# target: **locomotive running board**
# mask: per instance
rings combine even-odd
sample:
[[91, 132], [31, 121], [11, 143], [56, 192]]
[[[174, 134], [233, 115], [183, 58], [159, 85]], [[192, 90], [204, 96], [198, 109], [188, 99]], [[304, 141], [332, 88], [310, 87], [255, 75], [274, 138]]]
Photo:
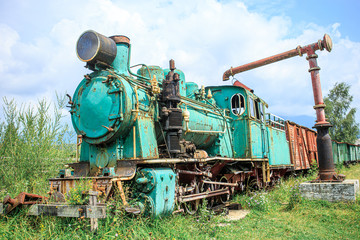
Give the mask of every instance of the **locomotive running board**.
[[[172, 158], [152, 159], [141, 159], [127, 160], [132, 162], [133, 161], [137, 163], [138, 164], [149, 164], [168, 163], [181, 163], [198, 162], [219, 161], [230, 161], [251, 162], [259, 162], [268, 161], [268, 158], [237, 158], [217, 157], [210, 157], [208, 158]], [[120, 160], [123, 161], [125, 160]]]

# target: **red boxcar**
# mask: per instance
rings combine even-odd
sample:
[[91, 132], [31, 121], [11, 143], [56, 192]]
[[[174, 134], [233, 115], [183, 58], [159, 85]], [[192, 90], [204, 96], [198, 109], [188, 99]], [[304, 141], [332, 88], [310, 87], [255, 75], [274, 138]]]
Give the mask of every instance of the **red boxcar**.
[[313, 160], [317, 161], [317, 154], [316, 135], [317, 135], [316, 131], [289, 121], [286, 121], [286, 135], [289, 142], [290, 154], [291, 161], [294, 166], [294, 169], [297, 170], [309, 169]]

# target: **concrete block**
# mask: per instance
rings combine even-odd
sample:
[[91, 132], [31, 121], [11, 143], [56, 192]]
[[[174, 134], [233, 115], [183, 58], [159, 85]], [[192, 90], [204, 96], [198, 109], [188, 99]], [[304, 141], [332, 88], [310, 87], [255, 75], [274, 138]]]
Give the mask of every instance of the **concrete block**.
[[342, 182], [336, 182], [316, 183], [306, 182], [300, 184], [300, 190], [302, 197], [309, 199], [315, 200], [316, 199], [320, 200], [335, 201], [356, 201], [356, 195], [359, 191], [359, 180], [355, 179], [354, 181], [349, 179]]

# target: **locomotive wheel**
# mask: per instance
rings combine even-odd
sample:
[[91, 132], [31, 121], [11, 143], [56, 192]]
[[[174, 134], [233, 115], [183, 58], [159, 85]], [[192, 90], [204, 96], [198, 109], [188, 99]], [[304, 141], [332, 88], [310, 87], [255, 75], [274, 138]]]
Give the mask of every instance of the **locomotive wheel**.
[[[196, 200], [184, 203], [184, 208], [187, 213], [191, 215], [195, 214], [197, 212], [199, 204], [200, 204], [200, 199], [198, 200]], [[196, 194], [200, 192], [199, 190], [199, 186], [196, 181], [195, 179], [193, 183], [195, 186], [194, 190], [190, 193], [188, 194]]]
[[258, 190], [262, 188], [260, 187], [258, 182], [257, 179], [252, 179], [248, 181], [247, 190], [247, 192], [250, 192], [254, 190]]
[[[200, 185], [200, 192], [207, 192], [214, 191], [215, 189], [215, 188], [214, 184], [203, 183], [203, 181]], [[212, 197], [210, 198], [206, 198], [208, 204], [207, 204], [210, 209], [214, 204], [215, 200], [215, 199], [216, 198]], [[205, 181], [212, 181], [208, 178], [206, 178]]]
[[[225, 195], [221, 195], [216, 197], [216, 201], [217, 203], [221, 203], [223, 204], [227, 202], [230, 198], [230, 194], [223, 194]], [[214, 186], [214, 190], [225, 189], [225, 188], [229, 188], [229, 187], [216, 184]], [[222, 177], [221, 178], [219, 182], [224, 182], [224, 183], [226, 182], [227, 184], [228, 181], [226, 177], [224, 176]], [[230, 188], [230, 192], [232, 192], [231, 190]]]
[[[219, 201], [223, 204], [227, 202], [227, 200], [228, 202], [230, 198], [230, 194], [225, 194], [227, 195], [220, 195], [219, 197]], [[228, 183], [228, 181], [226, 177], [224, 175], [220, 180], [220, 182]], [[228, 187], [223, 186], [220, 186], [220, 188], [226, 188]]]

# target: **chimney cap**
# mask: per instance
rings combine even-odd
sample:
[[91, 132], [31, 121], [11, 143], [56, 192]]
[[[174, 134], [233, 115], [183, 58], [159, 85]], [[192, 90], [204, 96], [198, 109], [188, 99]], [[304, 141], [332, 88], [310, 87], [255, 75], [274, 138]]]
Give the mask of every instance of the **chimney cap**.
[[111, 38], [116, 44], [121, 43], [125, 43], [129, 45], [130, 45], [130, 40], [127, 36], [121, 35], [115, 35], [108, 38]]

